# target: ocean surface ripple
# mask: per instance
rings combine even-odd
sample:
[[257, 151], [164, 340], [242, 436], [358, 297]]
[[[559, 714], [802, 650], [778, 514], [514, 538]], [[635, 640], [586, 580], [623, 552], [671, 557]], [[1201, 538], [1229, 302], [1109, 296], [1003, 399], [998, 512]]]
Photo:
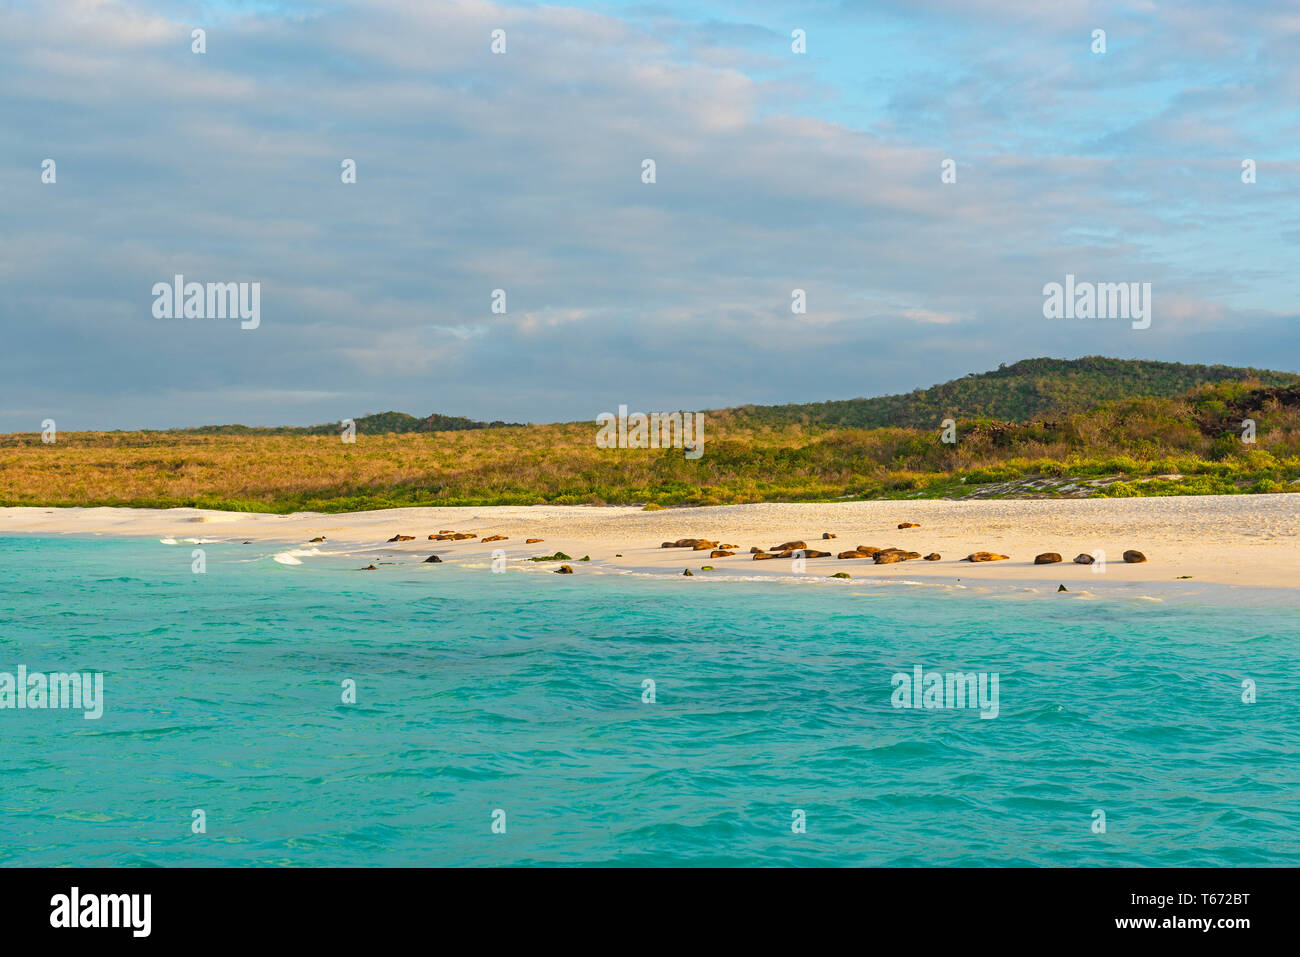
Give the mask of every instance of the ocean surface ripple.
[[[102, 671], [106, 710], [98, 721], [71, 710], [0, 710], [0, 864], [11, 866], [460, 866], [481, 865], [1300, 866], [1300, 669], [1295, 598], [1208, 586], [1153, 602], [1104, 593], [1087, 602], [1053, 594], [973, 594], [928, 587], [822, 587], [579, 574], [408, 564], [359, 573], [359, 561], [299, 553], [302, 565], [278, 564], [275, 547], [205, 544], [207, 572], [191, 573], [190, 549], [151, 542], [0, 537], [0, 671]], [[891, 675], [927, 670], [998, 673], [1000, 712], [895, 708]], [[194, 810], [204, 811], [206, 833], [191, 832]], [[347, 679], [356, 682], [356, 704], [341, 700]], [[1255, 681], [1257, 701], [1243, 702], [1244, 680]], [[654, 680], [655, 702], [642, 702], [644, 680]], [[493, 833], [496, 810], [505, 811], [506, 833]], [[791, 830], [796, 810], [806, 815], [806, 833]], [[1105, 833], [1094, 832], [1095, 811], [1105, 812]]]

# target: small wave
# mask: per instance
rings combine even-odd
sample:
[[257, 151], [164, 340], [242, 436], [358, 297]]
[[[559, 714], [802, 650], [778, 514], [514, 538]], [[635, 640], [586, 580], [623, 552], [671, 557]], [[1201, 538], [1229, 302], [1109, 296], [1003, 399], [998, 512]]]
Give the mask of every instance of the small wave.
[[159, 539], [159, 543], [167, 545], [175, 545], [179, 544], [177, 540], [169, 537]]
[[294, 565], [299, 565], [303, 564], [300, 559], [304, 557], [315, 557], [328, 554], [317, 548], [312, 548], [308, 549], [293, 549], [273, 555], [273, 560], [281, 564]]

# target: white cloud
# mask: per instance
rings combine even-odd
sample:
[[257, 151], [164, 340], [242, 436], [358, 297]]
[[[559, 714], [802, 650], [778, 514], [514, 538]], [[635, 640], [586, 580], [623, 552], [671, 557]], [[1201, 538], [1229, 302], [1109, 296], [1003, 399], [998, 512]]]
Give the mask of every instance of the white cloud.
[[[0, 365], [8, 383], [56, 397], [53, 367], [39, 361], [40, 331], [76, 329], [60, 343], [58, 374], [104, 394], [168, 394], [171, 371], [196, 365], [227, 385], [233, 420], [258, 391], [323, 380], [339, 396], [426, 395], [424, 414], [449, 395], [503, 404], [462, 410], [477, 417], [538, 418], [559, 377], [583, 388], [655, 392], [658, 406], [688, 407], [732, 381], [735, 402], [768, 398], [767, 384], [803, 369], [804, 399], [830, 398], [860, 370], [886, 369], [878, 389], [922, 386], [942, 374], [929, 358], [942, 349], [963, 372], [1032, 354], [1114, 350], [1107, 332], [1042, 324], [1040, 286], [1066, 273], [1152, 280], [1181, 316], [1216, 316], [1225, 329], [1289, 309], [1283, 191], [1300, 185], [1300, 170], [1271, 158], [1255, 194], [1234, 183], [1229, 161], [1251, 145], [1240, 130], [1251, 105], [1162, 78], [1175, 92], [1154, 108], [1099, 115], [1097, 95], [1131, 97], [1148, 79], [1118, 58], [1091, 81], [1076, 68], [1056, 70], [1057, 47], [1033, 49], [1035, 34], [1006, 33], [1006, 48], [983, 52], [984, 32], [936, 31], [978, 58], [959, 75], [919, 86], [895, 76], [896, 123], [861, 130], [794, 109], [821, 75], [747, 76], [745, 50], [726, 56], [728, 31], [718, 29], [701, 59], [696, 24], [642, 26], [574, 7], [507, 7], [472, 0], [344, 5], [306, 17], [237, 16], [210, 31], [208, 55], [188, 53], [189, 24], [123, 4], [54, 2], [0, 13], [0, 55], [25, 77], [1, 91], [0, 172], [9, 189], [0, 259], [4, 309], [26, 316]], [[263, 327], [243, 336], [147, 322], [149, 284], [178, 271], [197, 278], [262, 281]], [[1001, 4], [999, 17], [1069, 26], [1078, 5]], [[1208, 30], [1204, 15], [1151, 20], [1144, 36]], [[513, 374], [510, 394], [477, 392], [483, 364]], [[42, 187], [35, 164], [46, 155], [59, 159], [59, 184]], [[959, 183], [941, 185], [938, 163], [958, 157]], [[808, 290], [809, 314], [790, 315], [790, 289]], [[509, 53], [492, 56], [489, 31], [506, 28]], [[490, 314], [491, 289], [507, 289], [508, 315]], [[339, 183], [342, 158], [358, 161], [358, 184]], [[1246, 225], [1266, 254], [1239, 256]], [[642, 158], [658, 161], [658, 183], [640, 183]], [[1271, 51], [1294, 50], [1284, 35], [1256, 38]], [[978, 19], [957, 3], [929, 8]], [[322, 421], [335, 414], [333, 394], [316, 411]], [[1191, 149], [1224, 153], [1219, 168]], [[1085, 139], [1113, 151], [1070, 149]]]

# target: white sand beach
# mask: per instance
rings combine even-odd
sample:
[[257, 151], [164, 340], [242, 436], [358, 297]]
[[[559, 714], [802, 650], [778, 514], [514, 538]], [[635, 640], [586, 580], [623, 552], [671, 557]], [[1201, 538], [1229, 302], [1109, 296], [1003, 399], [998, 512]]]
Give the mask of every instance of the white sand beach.
[[[754, 561], [748, 551], [799, 539], [832, 557], [807, 559], [804, 574], [819, 577], [847, 571], [855, 580], [900, 579], [971, 584], [986, 580], [1063, 584], [1073, 589], [1104, 581], [1169, 582], [1188, 576], [1195, 582], [1268, 587], [1296, 587], [1300, 582], [1300, 494], [1076, 500], [880, 501], [827, 504], [765, 504], [644, 511], [637, 507], [562, 506], [409, 508], [341, 514], [298, 513], [283, 515], [177, 509], [0, 507], [0, 534], [148, 537], [182, 544], [251, 542], [272, 547], [292, 546], [327, 555], [352, 555], [372, 561], [395, 557], [411, 562], [436, 553], [444, 562], [486, 563], [499, 547], [512, 563], [557, 551], [591, 562], [574, 564], [575, 572], [623, 570], [679, 575], [712, 564], [715, 574], [791, 576], [791, 560]], [[867, 559], [837, 559], [834, 555], [861, 545], [941, 554], [941, 560], [878, 565]], [[662, 541], [697, 537], [737, 546], [733, 557], [709, 558], [709, 551], [660, 548]], [[1105, 552], [1105, 572], [1071, 562], [1077, 553]], [[1006, 561], [972, 563], [959, 560], [981, 549], [1010, 556]], [[430, 541], [427, 536], [445, 530], [475, 533], [472, 541]], [[1035, 566], [1036, 554], [1057, 551], [1064, 562]], [[1149, 559], [1143, 564], [1124, 564], [1124, 550], [1137, 549]], [[416, 536], [412, 542], [387, 543], [397, 534]], [[508, 540], [483, 544], [480, 538], [504, 535]], [[522, 562], [525, 567], [550, 570], [555, 566]], [[919, 528], [897, 529], [901, 522], [919, 523]], [[327, 541], [308, 546], [319, 535]]]

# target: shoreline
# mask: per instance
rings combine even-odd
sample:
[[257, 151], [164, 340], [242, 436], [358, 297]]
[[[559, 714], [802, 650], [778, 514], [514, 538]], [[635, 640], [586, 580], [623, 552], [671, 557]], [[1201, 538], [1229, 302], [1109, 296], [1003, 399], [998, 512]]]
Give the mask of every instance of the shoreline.
[[[572, 556], [575, 573], [585, 566], [654, 575], [742, 575], [748, 578], [789, 578], [794, 572], [789, 558], [755, 562], [748, 551], [799, 539], [831, 557], [806, 559], [804, 575], [815, 578], [846, 571], [854, 582], [902, 580], [969, 585], [984, 581], [1065, 584], [1071, 591], [1101, 582], [1168, 583], [1189, 575], [1191, 582], [1273, 588], [1300, 588], [1300, 497], [1283, 494], [1064, 500], [897, 501], [791, 504], [768, 503], [645, 511], [636, 506], [559, 506], [413, 507], [353, 513], [242, 513], [183, 508], [172, 509], [0, 507], [0, 533], [173, 539], [179, 544], [254, 543], [381, 559], [387, 556], [420, 561], [435, 553], [444, 562], [490, 563], [494, 549], [504, 550], [509, 565], [560, 551]], [[860, 545], [940, 553], [941, 560], [876, 565], [869, 559], [839, 559], [834, 556]], [[737, 546], [734, 557], [709, 558], [711, 549], [661, 548], [661, 542], [697, 537]], [[1107, 557], [1104, 573], [1071, 562], [1075, 555], [1101, 549]], [[973, 563], [958, 560], [980, 550], [1010, 556], [1006, 561]], [[426, 537], [448, 528], [475, 536], [462, 541], [431, 541]], [[1146, 563], [1126, 565], [1120, 557], [1127, 548], [1145, 553]], [[1059, 552], [1062, 563], [1034, 565], [1036, 554]], [[413, 541], [388, 542], [397, 534], [415, 536]], [[507, 540], [484, 543], [482, 537], [505, 535]], [[310, 539], [323, 535], [327, 541], [312, 546]], [[548, 571], [562, 563], [536, 563]], [[897, 529], [905, 521], [920, 527]]]

